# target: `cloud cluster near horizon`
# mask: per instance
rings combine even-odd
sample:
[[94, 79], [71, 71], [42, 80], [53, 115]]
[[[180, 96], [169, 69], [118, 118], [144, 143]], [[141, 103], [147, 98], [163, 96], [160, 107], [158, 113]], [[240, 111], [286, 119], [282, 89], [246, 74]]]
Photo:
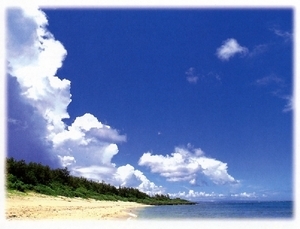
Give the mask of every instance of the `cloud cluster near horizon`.
[[36, 8], [9, 8], [7, 12], [7, 41], [8, 105], [8, 155], [20, 159], [44, 163], [54, 167], [68, 166], [71, 174], [109, 183], [116, 186], [121, 185], [136, 187], [147, 193], [161, 193], [164, 189], [148, 180], [144, 174], [129, 164], [118, 167], [112, 162], [112, 158], [119, 152], [117, 143], [126, 142], [126, 135], [121, 135], [119, 131], [101, 123], [94, 115], [87, 113], [75, 118], [74, 122], [68, 126], [62, 120], [69, 118], [67, 108], [71, 101], [70, 81], [66, 79], [61, 79], [55, 75], [67, 54], [64, 46], [46, 29], [48, 22], [44, 12]]
[[208, 200], [206, 199], [214, 200], [218, 199], [217, 200], [225, 199], [227, 200], [232, 198], [236, 200], [236, 199], [243, 200], [253, 200], [259, 198], [265, 198], [268, 196], [264, 194], [258, 195], [257, 193], [253, 192], [244, 192], [232, 194], [215, 193], [215, 192], [208, 193], [203, 191], [195, 191], [192, 189], [186, 192], [185, 191], [171, 194], [170, 195], [169, 193], [170, 197], [177, 198], [175, 197], [190, 199], [196, 199], [200, 200], [203, 199]]
[[180, 147], [176, 147], [174, 152], [169, 155], [164, 156], [162, 155], [153, 155], [149, 151], [143, 154], [139, 161], [139, 165], [149, 167], [152, 173], [157, 173], [164, 177], [169, 181], [173, 182], [184, 181], [188, 181], [192, 185], [199, 185], [203, 183], [203, 180], [207, 179], [217, 185], [232, 184], [236, 184], [240, 182], [229, 175], [227, 169], [228, 169], [227, 164], [220, 161], [216, 159], [207, 157], [201, 149], [194, 149], [189, 144], [187, 148]]

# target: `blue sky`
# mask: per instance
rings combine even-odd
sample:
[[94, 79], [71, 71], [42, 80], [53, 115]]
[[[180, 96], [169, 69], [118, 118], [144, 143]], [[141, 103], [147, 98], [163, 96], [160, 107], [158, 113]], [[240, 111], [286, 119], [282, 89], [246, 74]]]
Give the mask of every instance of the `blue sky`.
[[114, 185], [132, 186], [150, 194], [157, 193], [168, 193], [172, 196], [196, 200], [226, 199], [289, 200], [293, 198], [293, 29], [293, 9], [242, 9], [120, 9], [58, 9], [44, 8], [40, 11], [33, 9], [13, 9], [7, 11], [8, 155], [20, 159], [39, 162], [55, 167], [67, 166], [72, 174], [110, 183]]

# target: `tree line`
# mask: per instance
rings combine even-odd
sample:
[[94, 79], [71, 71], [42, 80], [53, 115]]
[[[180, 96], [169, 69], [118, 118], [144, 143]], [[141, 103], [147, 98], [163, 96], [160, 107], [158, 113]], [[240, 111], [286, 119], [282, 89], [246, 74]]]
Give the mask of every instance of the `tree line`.
[[32, 191], [48, 195], [59, 196], [73, 197], [90, 198], [100, 200], [108, 200], [115, 201], [119, 200], [124, 201], [129, 201], [152, 205], [162, 205], [185, 204], [195, 204], [192, 202], [178, 198], [173, 199], [168, 196], [170, 195], [158, 194], [151, 196], [135, 188], [129, 187], [123, 187], [119, 186], [118, 188], [103, 181], [102, 182], [98, 182], [81, 177], [72, 176], [67, 167], [63, 168], [52, 169], [48, 166], [33, 162], [26, 163], [23, 159], [18, 161], [11, 157], [12, 158], [6, 158], [6, 188], [9, 190], [17, 190], [23, 192]]

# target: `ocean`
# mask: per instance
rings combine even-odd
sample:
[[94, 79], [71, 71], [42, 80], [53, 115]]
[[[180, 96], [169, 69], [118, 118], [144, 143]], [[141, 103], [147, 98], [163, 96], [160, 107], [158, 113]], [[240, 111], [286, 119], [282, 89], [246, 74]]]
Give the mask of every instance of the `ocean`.
[[136, 213], [138, 215], [137, 220], [146, 220], [155, 219], [166, 220], [171, 219], [175, 220], [188, 219], [247, 219], [293, 219], [293, 201], [281, 201], [259, 202], [255, 201], [251, 202], [222, 202], [200, 202], [194, 205], [180, 205], [160, 206], [156, 206], [146, 207], [138, 210]]

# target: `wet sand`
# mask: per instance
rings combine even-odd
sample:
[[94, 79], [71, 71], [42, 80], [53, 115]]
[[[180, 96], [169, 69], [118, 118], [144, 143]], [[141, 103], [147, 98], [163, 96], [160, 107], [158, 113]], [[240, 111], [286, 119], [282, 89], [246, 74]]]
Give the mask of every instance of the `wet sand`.
[[61, 196], [57, 197], [50, 196], [34, 193], [19, 194], [7, 193], [5, 214], [7, 220], [64, 220], [64, 219], [68, 220], [72, 219], [81, 220], [129, 220], [138, 217], [134, 213], [138, 208], [147, 207], [149, 206], [132, 202], [112, 201], [98, 201], [93, 199], [71, 198]]

